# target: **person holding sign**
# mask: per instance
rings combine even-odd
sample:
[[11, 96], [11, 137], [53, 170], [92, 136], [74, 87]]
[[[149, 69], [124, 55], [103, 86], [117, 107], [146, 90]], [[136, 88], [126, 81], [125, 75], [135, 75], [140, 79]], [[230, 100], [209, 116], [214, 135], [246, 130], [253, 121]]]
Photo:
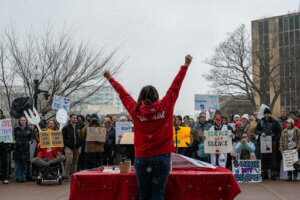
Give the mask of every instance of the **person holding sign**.
[[272, 152], [270, 153], [263, 153], [263, 149], [260, 149], [261, 154], [262, 170], [262, 178], [264, 179], [268, 179], [268, 169], [272, 170], [271, 171], [271, 179], [275, 180], [279, 177], [280, 167], [280, 160], [279, 143], [281, 131], [281, 128], [279, 122], [272, 117], [271, 116], [271, 111], [269, 108], [265, 108], [264, 113], [264, 117], [260, 120], [255, 129], [255, 133], [258, 137], [256, 143], [261, 144], [260, 139], [261, 141], [260, 137], [266, 138], [266, 136], [270, 136], [272, 139]]
[[237, 153], [236, 160], [256, 160], [255, 153], [255, 146], [252, 142], [251, 139], [249, 139], [247, 134], [243, 134], [242, 138], [241, 139], [236, 145], [234, 149], [235, 152]]
[[[281, 154], [283, 154], [285, 150], [292, 150], [296, 149], [298, 151], [298, 155], [299, 157], [300, 143], [300, 130], [296, 127], [294, 125], [294, 120], [290, 118], [286, 121], [286, 126], [288, 127], [284, 130], [282, 132], [280, 140], [280, 150]], [[294, 180], [297, 180], [298, 172], [294, 170], [295, 171], [288, 171], [288, 180], [291, 181], [293, 175]]]
[[165, 97], [161, 101], [155, 87], [149, 85], [142, 88], [137, 102], [133, 99], [123, 87], [116, 81], [112, 77], [109, 71], [105, 71], [104, 75], [109, 81], [119, 95], [122, 102], [132, 118], [135, 130], [134, 144], [135, 150], [135, 163], [134, 163], [138, 185], [139, 199], [142, 200], [151, 199], [160, 200], [164, 199], [165, 188], [170, 170], [171, 157], [170, 153], [175, 151], [173, 136], [173, 112], [175, 104], [179, 94], [180, 88], [188, 68], [193, 58], [189, 55], [185, 57], [185, 64], [181, 68], [178, 74], [174, 80]]

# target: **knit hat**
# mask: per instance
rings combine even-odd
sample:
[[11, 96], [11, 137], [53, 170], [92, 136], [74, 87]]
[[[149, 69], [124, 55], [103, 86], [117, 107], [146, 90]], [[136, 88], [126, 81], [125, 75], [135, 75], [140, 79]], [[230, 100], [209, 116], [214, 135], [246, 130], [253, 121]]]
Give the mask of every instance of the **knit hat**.
[[206, 113], [205, 112], [201, 112], [199, 115], [199, 117], [206, 117]]
[[96, 118], [100, 121], [101, 121], [101, 117], [99, 116], [95, 113], [94, 113], [90, 116], [91, 120], [92, 118]]
[[285, 122], [289, 123], [294, 124], [294, 120], [290, 118]]
[[236, 114], [235, 114], [233, 119], [238, 118], [240, 118], [240, 115]]
[[297, 116], [297, 112], [293, 110], [289, 112], [291, 113], [289, 114], [295, 114], [293, 115]]
[[245, 118], [248, 122], [249, 118], [248, 114], [244, 114], [241, 118]]
[[268, 113], [271, 114], [271, 110], [269, 108], [265, 108], [264, 113], [264, 114]]

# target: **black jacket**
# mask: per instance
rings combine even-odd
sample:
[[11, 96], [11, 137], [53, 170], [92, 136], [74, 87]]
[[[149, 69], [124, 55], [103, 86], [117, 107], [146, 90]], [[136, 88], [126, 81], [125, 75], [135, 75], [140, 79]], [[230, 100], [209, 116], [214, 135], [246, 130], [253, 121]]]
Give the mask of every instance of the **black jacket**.
[[264, 133], [269, 136], [271, 136], [278, 142], [280, 138], [281, 134], [281, 129], [280, 125], [278, 121], [271, 117], [267, 120], [264, 118], [261, 119], [257, 125], [255, 129], [255, 134], [259, 136], [261, 136], [262, 133]]
[[79, 138], [80, 126], [77, 124], [75, 124], [75, 131], [74, 128], [70, 123], [62, 129], [64, 144], [64, 146], [69, 147], [71, 149], [79, 148], [82, 144], [82, 140]]
[[105, 151], [106, 151], [110, 152], [115, 150], [115, 128], [113, 127], [112, 126], [108, 132], [107, 130], [107, 139], [104, 145]]
[[14, 129], [15, 146], [14, 159], [17, 161], [25, 161], [29, 159], [29, 155], [30, 147], [29, 142], [33, 140], [33, 133], [31, 129], [27, 126], [26, 126], [23, 128], [17, 125]]

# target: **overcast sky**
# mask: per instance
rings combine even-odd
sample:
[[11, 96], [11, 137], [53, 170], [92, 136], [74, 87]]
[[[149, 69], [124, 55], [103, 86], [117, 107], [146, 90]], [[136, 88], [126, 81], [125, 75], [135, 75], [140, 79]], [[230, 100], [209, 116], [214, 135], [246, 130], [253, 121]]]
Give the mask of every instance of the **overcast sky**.
[[209, 66], [204, 64], [204, 60], [212, 55], [213, 51], [217, 44], [226, 38], [226, 33], [231, 32], [241, 24], [245, 24], [250, 31], [251, 21], [265, 17], [287, 14], [288, 12], [298, 11], [300, 0], [169, 0], [21, 0], [0, 0], [0, 21], [1, 29], [13, 22], [19, 34], [26, 34], [29, 28], [37, 31], [42, 29], [50, 22], [57, 30], [61, 30], [65, 23], [76, 32], [76, 40], [87, 40], [100, 48], [105, 45], [112, 49], [124, 43], [119, 53], [119, 57], [129, 57], [117, 79], [128, 90], [134, 93], [136, 99], [141, 87], [147, 84], [151, 84], [158, 88], [161, 97], [164, 95], [183, 62], [185, 54], [191, 54], [194, 58], [181, 89], [180, 95], [176, 104], [175, 113], [194, 115], [194, 94], [204, 94], [210, 91], [209, 84], [202, 76], [209, 70]]

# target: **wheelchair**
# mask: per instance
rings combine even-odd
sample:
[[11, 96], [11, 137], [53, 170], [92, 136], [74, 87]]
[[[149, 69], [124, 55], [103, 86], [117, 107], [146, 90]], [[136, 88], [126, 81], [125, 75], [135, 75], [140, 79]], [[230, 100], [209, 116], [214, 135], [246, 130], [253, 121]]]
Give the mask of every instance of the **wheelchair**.
[[38, 166], [37, 183], [38, 185], [42, 185], [44, 183], [51, 182], [55, 182], [59, 184], [60, 186], [62, 183], [62, 177], [61, 172], [62, 174], [62, 167], [61, 163], [56, 163], [49, 166], [43, 167], [45, 166], [39, 167]]

